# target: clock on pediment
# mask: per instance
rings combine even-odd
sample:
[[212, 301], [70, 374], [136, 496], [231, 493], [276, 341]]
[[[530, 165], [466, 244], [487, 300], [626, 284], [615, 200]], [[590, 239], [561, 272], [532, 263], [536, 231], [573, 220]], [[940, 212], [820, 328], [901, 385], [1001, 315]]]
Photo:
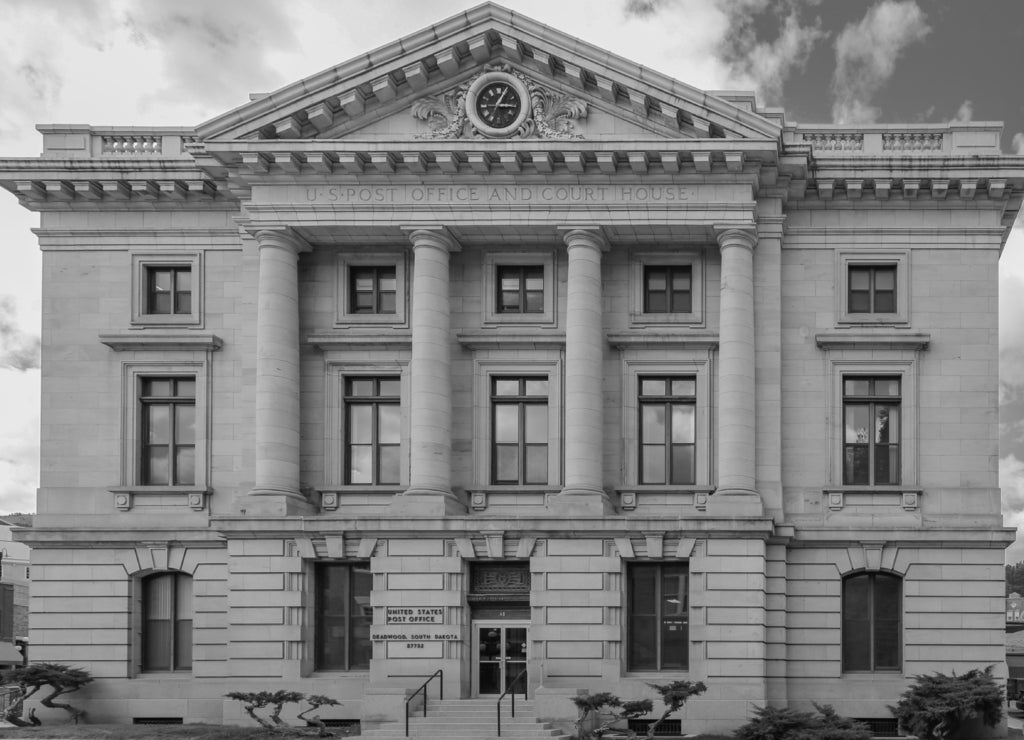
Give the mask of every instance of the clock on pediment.
[[427, 95], [413, 102], [411, 114], [426, 123], [430, 131], [417, 134], [417, 138], [440, 139], [479, 137], [492, 138], [514, 138], [575, 139], [583, 138], [574, 129], [573, 122], [586, 117], [588, 107], [586, 101], [571, 94], [558, 92], [539, 84], [507, 64], [491, 66], [463, 85], [438, 95]]
[[465, 99], [466, 113], [470, 121], [479, 133], [488, 137], [502, 137], [516, 134], [531, 115], [531, 100], [528, 88], [517, 76], [504, 71], [490, 71], [479, 76], [472, 83], [466, 93]]

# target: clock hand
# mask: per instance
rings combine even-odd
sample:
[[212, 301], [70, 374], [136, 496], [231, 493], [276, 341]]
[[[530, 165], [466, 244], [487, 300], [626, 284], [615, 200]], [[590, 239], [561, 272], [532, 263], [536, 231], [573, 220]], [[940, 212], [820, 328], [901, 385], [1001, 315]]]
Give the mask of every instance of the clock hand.
[[510, 89], [506, 86], [503, 90], [497, 101], [495, 102], [494, 107], [496, 108], [500, 106], [505, 96]]

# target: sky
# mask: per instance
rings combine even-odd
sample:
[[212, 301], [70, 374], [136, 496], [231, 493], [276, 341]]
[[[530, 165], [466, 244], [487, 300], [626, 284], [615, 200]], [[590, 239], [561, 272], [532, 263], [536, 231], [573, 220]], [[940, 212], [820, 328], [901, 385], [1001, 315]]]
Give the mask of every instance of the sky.
[[[754, 90], [761, 104], [785, 108], [787, 120], [803, 123], [941, 123], [955, 121], [1004, 121], [1003, 152], [1024, 154], [1024, 98], [1018, 81], [1024, 65], [1024, 0], [502, 0], [511, 9], [703, 90]], [[473, 0], [0, 0], [0, 158], [39, 156], [38, 123], [158, 126], [194, 126], [247, 102], [249, 93], [270, 92], [475, 6]], [[38, 225], [38, 216], [21, 208], [12, 194], [0, 193], [0, 513], [33, 512], [39, 473], [39, 405], [40, 253], [30, 229]], [[1024, 561], [1024, 221], [1017, 220], [1000, 262], [1000, 478], [1005, 523], [1021, 533], [1006, 562]]]

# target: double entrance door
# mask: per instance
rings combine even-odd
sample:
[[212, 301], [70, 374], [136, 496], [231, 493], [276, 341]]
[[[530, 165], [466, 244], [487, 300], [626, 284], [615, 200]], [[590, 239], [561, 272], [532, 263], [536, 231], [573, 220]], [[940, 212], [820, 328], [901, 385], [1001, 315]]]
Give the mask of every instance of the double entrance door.
[[473, 625], [473, 687], [475, 696], [501, 695], [515, 683], [514, 689], [517, 694], [525, 693], [528, 683], [528, 676], [523, 672], [527, 669], [528, 621], [474, 620]]

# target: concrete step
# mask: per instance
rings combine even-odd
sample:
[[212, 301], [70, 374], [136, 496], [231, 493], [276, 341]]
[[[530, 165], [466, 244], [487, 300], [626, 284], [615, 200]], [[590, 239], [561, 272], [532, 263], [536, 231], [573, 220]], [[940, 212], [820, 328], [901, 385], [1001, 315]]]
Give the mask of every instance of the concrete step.
[[[497, 708], [497, 696], [478, 699], [454, 699], [427, 701], [427, 717], [422, 716], [422, 706], [410, 713], [408, 738], [489, 740], [571, 740], [571, 736], [563, 733], [549, 724], [537, 721], [532, 701], [516, 698], [514, 718], [511, 713], [511, 699], [507, 697], [501, 701], [501, 719], [502, 731], [499, 739], [496, 730]], [[364, 731], [359, 737], [369, 740], [407, 740], [404, 720]]]

